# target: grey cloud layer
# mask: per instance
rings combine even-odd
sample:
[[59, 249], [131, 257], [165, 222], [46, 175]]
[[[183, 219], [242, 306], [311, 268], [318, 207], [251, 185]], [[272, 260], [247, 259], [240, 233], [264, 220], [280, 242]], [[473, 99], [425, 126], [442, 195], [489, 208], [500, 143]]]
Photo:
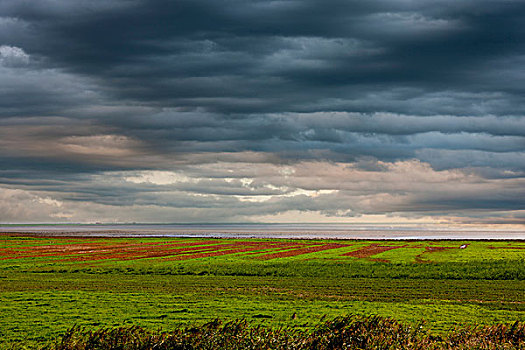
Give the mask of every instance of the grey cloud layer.
[[[120, 207], [120, 219], [137, 214], [130, 206], [156, 206], [158, 221], [170, 216], [182, 221], [190, 208], [209, 208], [198, 212], [205, 218], [249, 219], [253, 215], [269, 215], [290, 210], [316, 211], [338, 216], [395, 212], [408, 217], [424, 211], [439, 216], [475, 217], [481, 221], [520, 221], [515, 211], [524, 208], [520, 188], [525, 172], [525, 34], [525, 3], [521, 1], [228, 1], [92, 1], [88, 2], [7, 0], [0, 5], [0, 188], [24, 202], [51, 206], [47, 217], [64, 218], [53, 200], [75, 203], [78, 213], [74, 220], [91, 219], [105, 211], [96, 205]], [[314, 194], [315, 187], [298, 180], [285, 184], [273, 174], [244, 176], [255, 181], [247, 188], [236, 175], [246, 164], [300, 167], [315, 161], [325, 168], [335, 163], [369, 172], [370, 177], [393, 171], [392, 164], [428, 164], [427, 174], [458, 171], [468, 179], [452, 188], [442, 181], [436, 190], [412, 190], [404, 187], [361, 183], [366, 194], [351, 192], [342, 181], [328, 193]], [[180, 171], [196, 181], [168, 185], [133, 183], [123, 180], [135, 171]], [[311, 168], [319, 190], [323, 179], [322, 170]], [[6, 209], [6, 220], [15, 220], [23, 211]], [[243, 200], [241, 196], [259, 196], [260, 201]], [[227, 208], [235, 214], [223, 214], [219, 208]], [[475, 210], [488, 211], [486, 219]], [[353, 175], [339, 174], [351, 182]], [[476, 184], [476, 196], [468, 191]], [[168, 210], [177, 206], [179, 215]], [[211, 163], [222, 169], [208, 168]], [[113, 185], [101, 186], [106, 180]]]
[[[226, 113], [239, 113], [332, 110], [374, 111], [383, 110], [414, 114], [445, 114], [442, 100], [457, 100], [463, 114], [496, 113], [519, 114], [523, 107], [523, 73], [514, 76], [511, 85], [504, 76], [514, 71], [520, 72], [524, 56], [522, 22], [525, 12], [523, 2], [462, 2], [461, 6], [448, 3], [365, 2], [347, 1], [312, 2], [306, 1], [252, 2], [234, 1], [223, 4], [213, 1], [183, 1], [113, 2], [113, 6], [96, 2], [77, 6], [64, 2], [41, 2], [35, 6], [23, 1], [12, 1], [4, 4], [5, 18], [16, 18], [15, 25], [26, 26], [25, 34], [6, 35], [5, 41], [42, 59], [44, 64], [97, 79], [107, 93], [116, 97], [159, 106], [199, 107]], [[498, 93], [499, 105], [484, 104], [487, 93]], [[378, 107], [373, 97], [379, 95], [384, 102]], [[413, 111], [425, 103], [424, 110]]]

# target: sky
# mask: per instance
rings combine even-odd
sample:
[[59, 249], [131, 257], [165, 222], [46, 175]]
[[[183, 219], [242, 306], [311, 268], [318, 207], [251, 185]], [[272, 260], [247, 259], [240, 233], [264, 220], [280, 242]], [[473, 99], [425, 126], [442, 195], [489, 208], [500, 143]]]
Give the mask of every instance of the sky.
[[446, 0], [288, 1], [203, 0], [175, 1], [149, 0], [4, 0], [0, 2], [0, 223], [28, 222], [324, 222], [467, 225], [525, 228], [525, 0]]

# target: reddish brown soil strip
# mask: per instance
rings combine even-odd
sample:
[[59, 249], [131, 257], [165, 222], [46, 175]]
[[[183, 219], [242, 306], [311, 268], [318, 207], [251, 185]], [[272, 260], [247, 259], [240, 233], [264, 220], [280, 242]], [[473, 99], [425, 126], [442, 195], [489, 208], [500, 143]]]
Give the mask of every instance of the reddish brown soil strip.
[[124, 249], [116, 251], [112, 251], [82, 256], [71, 257], [63, 260], [72, 261], [84, 261], [91, 260], [112, 259], [129, 260], [152, 257], [163, 257], [184, 254], [193, 253], [196, 251], [213, 251], [215, 247], [204, 247], [198, 246], [196, 247], [188, 247], [176, 249], [163, 249], [160, 247], [156, 249], [144, 250], [126, 250]]
[[[31, 248], [26, 251], [5, 251], [4, 257], [0, 258], [0, 260], [42, 257], [65, 257], [61, 260], [81, 261], [106, 259], [127, 258], [161, 257], [182, 254], [194, 253], [196, 251], [210, 251], [224, 249], [241, 246], [253, 246], [253, 250], [283, 247], [283, 243], [279, 242], [264, 242], [264, 248], [262, 248], [260, 242], [237, 242], [230, 244], [217, 244], [217, 241], [203, 241], [196, 244], [190, 242], [174, 244], [167, 244], [145, 247], [141, 244], [134, 244], [108, 245], [98, 247], [82, 245], [70, 246], [66, 249], [62, 246], [48, 246], [45, 250], [33, 252]], [[185, 248], [174, 249], [172, 247], [183, 247]], [[284, 244], [284, 248], [289, 245]]]
[[461, 248], [457, 246], [453, 247], [433, 246], [426, 246], [425, 248], [425, 252], [419, 254], [415, 256], [415, 262], [420, 263], [430, 263], [431, 261], [423, 258], [423, 254], [427, 254], [430, 253], [443, 251], [455, 249], [459, 249]]
[[217, 251], [206, 252], [188, 255], [179, 255], [166, 258], [166, 260], [184, 260], [217, 256], [250, 252], [252, 252], [255, 250], [276, 249], [281, 249], [288, 244], [280, 242], [238, 242], [231, 245], [230, 249], [225, 249]]
[[123, 260], [134, 260], [144, 258], [150, 258], [172, 256], [178, 254], [192, 254], [196, 252], [210, 251], [202, 248], [193, 250], [173, 253], [168, 250], [164, 251], [140, 252], [127, 252], [123, 251], [119, 252], [109, 252], [105, 253], [76, 256], [60, 259], [62, 261], [92, 261], [112, 259]]
[[350, 246], [346, 244], [332, 243], [327, 244], [312, 246], [280, 252], [262, 255], [256, 258], [258, 259], [267, 260], [279, 258], [289, 257], [318, 252], [331, 249], [335, 249]]
[[459, 247], [452, 247], [434, 246], [429, 246], [425, 247], [426, 252], [435, 252], [448, 250], [455, 249], [459, 249]]
[[193, 254], [173, 256], [165, 259], [166, 260], [187, 260], [200, 258], [211, 257], [226, 255], [244, 252], [253, 250], [253, 248], [236, 248], [238, 249], [233, 249], [218, 251], [205, 252]]
[[92, 254], [84, 256], [71, 257], [65, 260], [74, 261], [80, 261], [108, 259], [133, 260], [147, 258], [157, 258], [172, 257], [179, 261], [178, 256], [192, 256], [196, 254], [207, 254], [212, 252], [216, 253], [222, 251], [229, 252], [233, 249], [243, 248], [243, 251], [251, 251], [261, 249], [274, 248], [282, 244], [279, 242], [271, 243], [261, 242], [236, 242], [231, 244], [226, 243], [207, 246], [188, 247], [176, 249], [165, 249], [162, 247], [155, 247], [155, 249], [127, 250], [123, 250], [98, 254]]
[[252, 251], [245, 254], [244, 253], [245, 256], [254, 255], [261, 255], [269, 252], [266, 251], [270, 249], [279, 251], [282, 250], [297, 249], [310, 246], [309, 244], [301, 243], [290, 243], [288, 244], [282, 244], [271, 247], [264, 248], [260, 248], [259, 251]]
[[[169, 247], [190, 247], [217, 244], [217, 241], [203, 241], [199, 242], [194, 242], [172, 243], [165, 244], [164, 242], [130, 243], [125, 243], [109, 245], [101, 243], [62, 245], [53, 245], [3, 250], [4, 255], [0, 260], [39, 257], [68, 256], [81, 254], [91, 256], [138, 251], [142, 251], [163, 250], [173, 250]], [[202, 247], [197, 248], [202, 250]]]
[[[181, 255], [168, 258], [165, 260], [185, 260], [201, 258], [220, 256], [225, 255], [243, 253], [252, 251], [255, 249], [259, 250], [265, 248], [260, 246], [255, 247], [249, 247], [233, 249], [220, 251], [216, 251], [207, 253], [203, 253], [188, 255]], [[270, 248], [272, 247], [267, 247]]]
[[110, 259], [130, 260], [148, 258], [168, 258], [176, 260], [182, 260], [238, 253], [259, 254], [264, 253], [264, 250], [280, 250], [294, 248], [301, 248], [290, 251], [268, 254], [262, 259], [271, 259], [277, 257], [291, 256], [328, 249], [342, 247], [348, 245], [330, 244], [313, 246], [303, 243], [274, 241], [266, 242], [240, 241], [229, 243], [216, 240], [184, 242], [177, 241], [173, 242], [147, 242], [137, 243], [125, 242], [108, 244], [108, 242], [92, 242], [69, 244], [63, 244], [22, 247], [0, 250], [0, 260], [45, 257], [52, 258], [56, 257], [63, 261], [94, 261]]
[[359, 258], [368, 258], [377, 254], [385, 252], [390, 250], [407, 247], [405, 246], [407, 245], [399, 246], [382, 246], [378, 244], [372, 244], [370, 245], [357, 250], [342, 254], [344, 256], [349, 256]]
[[18, 250], [33, 251], [39, 252], [37, 251], [54, 252], [52, 253], [59, 252], [81, 250], [94, 250], [98, 248], [107, 249], [114, 249], [127, 248], [140, 247], [161, 246], [165, 247], [172, 246], [191, 246], [202, 245], [217, 244], [217, 241], [203, 241], [201, 242], [184, 242], [180, 243], [156, 242], [130, 243], [126, 242], [115, 244], [109, 244], [106, 242], [96, 242], [88, 244], [53, 245], [18, 248]]

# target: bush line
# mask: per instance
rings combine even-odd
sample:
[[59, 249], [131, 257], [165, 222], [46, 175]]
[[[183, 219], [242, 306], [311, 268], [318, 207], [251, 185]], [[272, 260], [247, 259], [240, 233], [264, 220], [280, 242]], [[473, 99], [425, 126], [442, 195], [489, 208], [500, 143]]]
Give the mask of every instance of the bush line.
[[217, 320], [198, 326], [179, 328], [169, 332], [153, 331], [136, 326], [90, 330], [75, 326], [70, 329], [53, 344], [41, 348], [49, 350], [134, 350], [157, 349], [161, 350], [234, 349], [292, 349], [296, 350], [361, 349], [379, 350], [396, 349], [459, 349], [525, 349], [525, 323], [501, 324], [492, 326], [459, 328], [443, 336], [431, 335], [422, 323], [412, 326], [404, 324], [393, 319], [376, 316], [367, 317], [352, 315], [333, 319], [320, 324], [312, 330], [305, 330], [287, 327], [277, 328], [249, 324], [245, 319], [228, 322]]

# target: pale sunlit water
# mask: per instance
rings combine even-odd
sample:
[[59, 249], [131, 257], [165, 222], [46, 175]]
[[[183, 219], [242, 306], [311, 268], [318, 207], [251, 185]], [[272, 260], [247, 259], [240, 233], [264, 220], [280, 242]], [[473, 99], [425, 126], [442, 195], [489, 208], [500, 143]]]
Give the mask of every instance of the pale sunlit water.
[[457, 240], [480, 239], [525, 240], [525, 230], [490, 230], [486, 228], [478, 229], [469, 228], [461, 229], [445, 227], [424, 227], [416, 225], [397, 226], [381, 225], [327, 224], [171, 224], [98, 224], [96, 225], [0, 225], [0, 232], [33, 233], [37, 235], [99, 237], [149, 237], [153, 236], [168, 237], [210, 237], [233, 238], [286, 238], [309, 239], [321, 238], [328, 239], [393, 239], [397, 240], [412, 239], [452, 239]]

